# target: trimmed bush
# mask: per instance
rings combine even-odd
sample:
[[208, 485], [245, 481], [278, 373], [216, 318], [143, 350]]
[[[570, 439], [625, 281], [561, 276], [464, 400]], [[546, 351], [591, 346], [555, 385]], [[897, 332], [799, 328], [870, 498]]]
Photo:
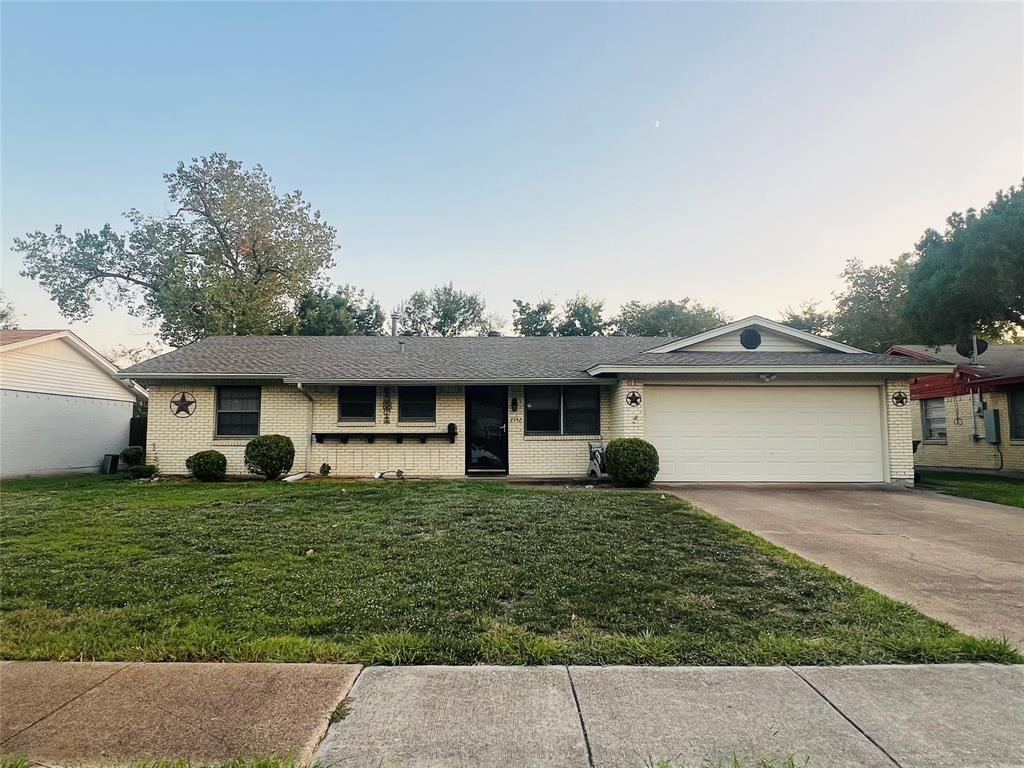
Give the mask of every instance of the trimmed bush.
[[269, 481], [277, 480], [285, 472], [291, 469], [295, 454], [294, 443], [287, 436], [272, 434], [254, 438], [247, 444], [244, 457], [246, 466], [250, 472], [264, 476]]
[[130, 478], [135, 479], [151, 478], [156, 474], [157, 470], [156, 465], [150, 464], [139, 464], [129, 466], [127, 471]]
[[217, 450], [205, 450], [192, 455], [186, 459], [186, 467], [195, 479], [205, 482], [212, 482], [221, 481], [225, 478], [226, 470], [226, 457]]
[[655, 478], [659, 470], [659, 459], [656, 447], [639, 438], [618, 438], [610, 441], [605, 450], [605, 462], [609, 474], [617, 485], [632, 487], [641, 487], [649, 485]]
[[141, 446], [129, 446], [121, 451], [120, 456], [122, 460], [127, 467], [135, 467], [143, 464], [145, 460], [145, 447]]

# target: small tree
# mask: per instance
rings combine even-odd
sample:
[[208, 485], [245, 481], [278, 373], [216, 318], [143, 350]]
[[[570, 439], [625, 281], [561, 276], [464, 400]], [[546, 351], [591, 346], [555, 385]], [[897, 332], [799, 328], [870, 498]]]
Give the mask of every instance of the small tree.
[[403, 335], [416, 336], [462, 336], [481, 332], [486, 324], [485, 317], [486, 306], [479, 294], [457, 290], [451, 282], [434, 288], [429, 291], [417, 291], [408, 298], [399, 309], [399, 326]]
[[729, 318], [717, 307], [704, 305], [685, 297], [678, 301], [668, 300], [651, 303], [632, 301], [624, 304], [614, 322], [618, 330], [629, 336], [675, 336], [684, 337], [694, 335], [729, 323]]
[[257, 437], [250, 440], [246, 447], [244, 457], [246, 466], [249, 471], [263, 476], [269, 481], [277, 480], [284, 473], [291, 469], [294, 461], [295, 451], [293, 441], [287, 436], [272, 434]]
[[819, 302], [809, 301], [800, 304], [798, 309], [794, 310], [792, 307], [788, 307], [783, 311], [781, 320], [782, 324], [789, 326], [798, 330], [817, 335], [827, 335], [831, 330], [832, 317], [830, 313], [818, 310]]
[[18, 316], [12, 303], [8, 301], [4, 293], [0, 290], [0, 330], [14, 330], [18, 329]]
[[367, 296], [364, 290], [348, 285], [342, 285], [333, 291], [323, 286], [308, 291], [300, 298], [296, 306], [296, 322], [290, 331], [296, 335], [312, 336], [379, 335], [383, 333], [385, 317], [381, 306], [374, 296]]

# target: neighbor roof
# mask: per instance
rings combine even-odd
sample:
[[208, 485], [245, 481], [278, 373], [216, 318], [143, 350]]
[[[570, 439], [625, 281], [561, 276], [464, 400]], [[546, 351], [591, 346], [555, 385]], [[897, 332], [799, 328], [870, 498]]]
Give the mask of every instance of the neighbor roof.
[[891, 348], [889, 352], [897, 355], [902, 351], [916, 356], [945, 362], [968, 368], [979, 376], [985, 378], [1024, 377], [1024, 345], [1000, 344], [990, 344], [987, 350], [978, 357], [978, 366], [972, 366], [970, 359], [962, 356], [957, 352], [954, 345], [944, 345], [937, 347], [922, 345], [903, 344]]
[[0, 346], [4, 346], [28, 340], [59, 333], [60, 329], [53, 329], [51, 330], [0, 330]]
[[595, 374], [616, 372], [601, 368], [638, 367], [653, 368], [743, 366], [877, 366], [888, 370], [935, 369], [935, 365], [915, 360], [864, 353], [819, 352], [793, 353], [756, 353], [682, 352], [643, 354], [672, 340], [664, 337], [364, 337], [214, 336], [125, 369], [120, 375], [143, 381], [173, 378], [276, 378], [290, 383], [325, 384], [368, 382], [496, 383], [592, 381]]

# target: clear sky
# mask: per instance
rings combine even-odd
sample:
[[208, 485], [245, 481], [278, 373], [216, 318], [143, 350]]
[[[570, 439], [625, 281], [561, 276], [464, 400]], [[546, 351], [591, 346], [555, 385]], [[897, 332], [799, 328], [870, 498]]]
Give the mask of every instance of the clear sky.
[[[846, 258], [879, 263], [909, 249], [927, 226], [941, 227], [949, 212], [980, 205], [1024, 175], [1024, 21], [1021, 3], [483, 4], [198, 3], [4, 4], [2, 8], [2, 286], [28, 327], [67, 326], [41, 289], [18, 275], [19, 258], [9, 250], [14, 236], [36, 229], [99, 227], [132, 206], [157, 215], [167, 209], [161, 173], [194, 156], [222, 150], [248, 164], [262, 163], [282, 190], [298, 188], [339, 230], [342, 247], [332, 278], [372, 290], [388, 310], [413, 290], [448, 281], [483, 295], [490, 309], [511, 319], [512, 299], [567, 298], [579, 290], [604, 299], [613, 311], [622, 301], [688, 297], [719, 305], [732, 315], [767, 314], [809, 298], [829, 299]], [[149, 330], [122, 313], [103, 310], [74, 329], [100, 349], [145, 340]]]

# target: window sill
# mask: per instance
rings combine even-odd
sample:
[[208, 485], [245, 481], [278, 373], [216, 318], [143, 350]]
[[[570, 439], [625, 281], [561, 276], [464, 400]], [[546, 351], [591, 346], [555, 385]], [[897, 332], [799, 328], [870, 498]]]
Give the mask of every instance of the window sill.
[[927, 445], [948, 445], [948, 439], [926, 439], [922, 441], [922, 444]]
[[522, 438], [526, 441], [533, 441], [556, 440], [560, 441], [587, 440], [593, 441], [603, 439], [601, 434], [582, 434], [578, 435], [574, 434], [546, 433], [525, 433]]
[[370, 418], [364, 419], [351, 418], [347, 419], [338, 419], [336, 423], [339, 425], [351, 425], [374, 426], [376, 423], [375, 419]]

